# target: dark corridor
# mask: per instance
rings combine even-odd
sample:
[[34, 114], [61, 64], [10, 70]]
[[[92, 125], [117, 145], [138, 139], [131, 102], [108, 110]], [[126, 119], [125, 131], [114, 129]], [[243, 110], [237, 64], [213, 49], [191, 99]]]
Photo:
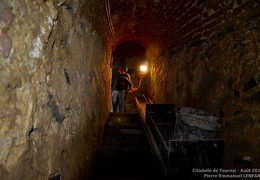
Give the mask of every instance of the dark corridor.
[[[14, 0], [0, 0], [0, 179], [8, 180], [19, 179], [64, 179], [72, 180], [91, 179], [93, 164], [100, 157], [101, 168], [110, 157], [121, 158], [134, 157], [142, 157], [140, 165], [150, 162], [150, 169], [156, 169], [155, 164], [160, 166], [164, 175], [175, 178], [178, 174], [204, 176], [208, 178], [218, 177], [243, 179], [250, 178], [259, 178], [260, 156], [259, 126], [260, 118], [260, 13], [260, 1], [256, 0], [55, 0], [22, 1]], [[111, 87], [113, 71], [122, 65], [127, 66], [133, 82], [139, 90], [128, 95], [126, 112], [139, 117], [138, 124], [135, 117], [131, 122], [109, 127], [111, 117], [117, 114], [110, 114], [111, 100]], [[118, 129], [121, 132], [140, 132], [141, 128], [143, 134], [129, 135], [116, 134]], [[145, 74], [139, 68], [143, 64], [148, 65]], [[130, 145], [134, 151], [128, 152], [122, 146]], [[131, 178], [148, 178], [149, 173]], [[155, 177], [160, 176], [157, 171], [153, 171]], [[151, 154], [156, 161], [149, 159]], [[139, 143], [145, 147], [139, 149]], [[103, 144], [106, 149], [102, 152]], [[110, 138], [115, 138], [112, 143]], [[115, 144], [118, 148], [113, 149]]]

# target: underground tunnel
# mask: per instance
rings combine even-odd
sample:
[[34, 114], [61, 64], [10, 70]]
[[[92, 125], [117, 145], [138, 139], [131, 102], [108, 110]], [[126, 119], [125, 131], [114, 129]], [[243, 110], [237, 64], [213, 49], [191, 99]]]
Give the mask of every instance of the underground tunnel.
[[[104, 141], [112, 137], [105, 133], [112, 134], [111, 128], [116, 128], [119, 121], [133, 129], [116, 129], [121, 132], [135, 133], [134, 136], [117, 136], [118, 144], [123, 145], [134, 144], [138, 140], [138, 147], [122, 148], [125, 152], [142, 152], [130, 159], [152, 158], [139, 164], [135, 160], [133, 165], [138, 173], [144, 173], [142, 177], [136, 176], [131, 179], [168, 179], [177, 179], [188, 174], [190, 179], [194, 177], [211, 178], [251, 178], [256, 179], [260, 177], [260, 66], [259, 1], [255, 0], [111, 0], [40, 0], [36, 1], [0, 0], [0, 7], [0, 179], [6, 180], [21, 179], [90, 179], [94, 180], [107, 178], [93, 176], [97, 155], [101, 152]], [[195, 110], [204, 115], [217, 118], [217, 131], [212, 138], [178, 141], [178, 136], [183, 139], [183, 135], [170, 130], [170, 139], [164, 142], [165, 137], [160, 128], [170, 124], [170, 128], [186, 110], [191, 111]], [[126, 66], [134, 85], [139, 90], [128, 94], [125, 113], [111, 113], [111, 84], [120, 66]], [[147, 73], [143, 76], [139, 70], [139, 66], [145, 63], [149, 66]], [[196, 148], [187, 159], [182, 149]], [[126, 177], [115, 177], [123, 168], [114, 173], [110, 179], [126, 179]], [[194, 166], [187, 167], [187, 160], [192, 160]], [[197, 159], [201, 152], [209, 156]], [[114, 158], [114, 151], [104, 152]], [[133, 119], [133, 123], [123, 122], [124, 119]], [[175, 177], [183, 168], [185, 173]], [[221, 147], [214, 151], [208, 147]], [[115, 118], [118, 122], [111, 123]], [[163, 118], [168, 121], [159, 121]], [[217, 165], [214, 172], [214, 163]]]

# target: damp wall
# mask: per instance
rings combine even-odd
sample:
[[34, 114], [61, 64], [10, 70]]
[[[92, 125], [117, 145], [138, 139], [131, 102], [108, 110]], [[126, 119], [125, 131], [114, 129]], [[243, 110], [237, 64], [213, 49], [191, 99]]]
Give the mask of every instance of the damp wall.
[[259, 126], [260, 120], [260, 53], [259, 14], [254, 14], [248, 6], [240, 7], [244, 13], [242, 18], [237, 19], [237, 14], [228, 15], [229, 19], [228, 23], [222, 20], [218, 22], [221, 25], [210, 35], [177, 49], [175, 48], [162, 51], [156, 51], [156, 48], [148, 48], [149, 53], [148, 56], [151, 60], [150, 73], [150, 81], [149, 96], [155, 103], [170, 104], [176, 104], [178, 107], [189, 106], [209, 111], [220, 117], [222, 127], [216, 138], [224, 138], [226, 142], [223, 166], [227, 168], [256, 167], [260, 167], [260, 161], [259, 150], [260, 145], [259, 136], [260, 130]]
[[111, 56], [99, 34], [93, 28], [91, 23], [79, 13], [80, 5], [78, 1], [71, 2], [65, 1], [23, 1], [9, 0], [0, 2], [0, 113], [0, 179], [80, 179], [87, 178], [90, 172], [92, 160], [95, 149], [99, 144], [103, 127], [109, 111], [109, 103], [110, 83], [111, 71], [109, 58]]

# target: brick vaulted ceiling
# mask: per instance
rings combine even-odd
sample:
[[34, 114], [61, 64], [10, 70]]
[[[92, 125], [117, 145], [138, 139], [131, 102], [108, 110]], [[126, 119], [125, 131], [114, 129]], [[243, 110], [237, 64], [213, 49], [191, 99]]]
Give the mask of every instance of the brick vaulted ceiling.
[[146, 46], [152, 43], [159, 44], [165, 46], [178, 46], [184, 42], [188, 38], [184, 35], [187, 35], [195, 30], [194, 25], [195, 27], [199, 20], [198, 14], [201, 14], [203, 11], [203, 6], [207, 2], [205, 1], [167, 0], [110, 0], [111, 13], [113, 26], [115, 32], [115, 36], [117, 44], [127, 41], [135, 40], [142, 44]]
[[[246, 20], [244, 14], [248, 13], [252, 16], [259, 16], [259, 1], [255, 0], [103, 0], [98, 3], [99, 12], [94, 9], [91, 15], [100, 21], [98, 23], [96, 19], [96, 27], [103, 30], [102, 34], [107, 34], [109, 40], [109, 44], [114, 47], [129, 41], [134, 41], [146, 47], [152, 44], [167, 49], [177, 49], [185, 45], [196, 45], [211, 36], [225, 33], [235, 31], [240, 22], [246, 23]], [[109, 23], [113, 29], [108, 30], [104, 33], [104, 29], [108, 29]], [[103, 7], [107, 7], [110, 16], [107, 16], [106, 9]], [[101, 17], [96, 14], [102, 15]]]

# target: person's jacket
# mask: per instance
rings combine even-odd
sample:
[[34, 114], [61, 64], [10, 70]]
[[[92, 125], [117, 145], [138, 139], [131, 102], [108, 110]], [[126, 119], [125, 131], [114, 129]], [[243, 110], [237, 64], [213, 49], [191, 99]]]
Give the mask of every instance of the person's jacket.
[[132, 82], [129, 74], [119, 74], [115, 80], [114, 83], [114, 90], [127, 90], [128, 85], [129, 86], [131, 90], [133, 88], [133, 84]]

